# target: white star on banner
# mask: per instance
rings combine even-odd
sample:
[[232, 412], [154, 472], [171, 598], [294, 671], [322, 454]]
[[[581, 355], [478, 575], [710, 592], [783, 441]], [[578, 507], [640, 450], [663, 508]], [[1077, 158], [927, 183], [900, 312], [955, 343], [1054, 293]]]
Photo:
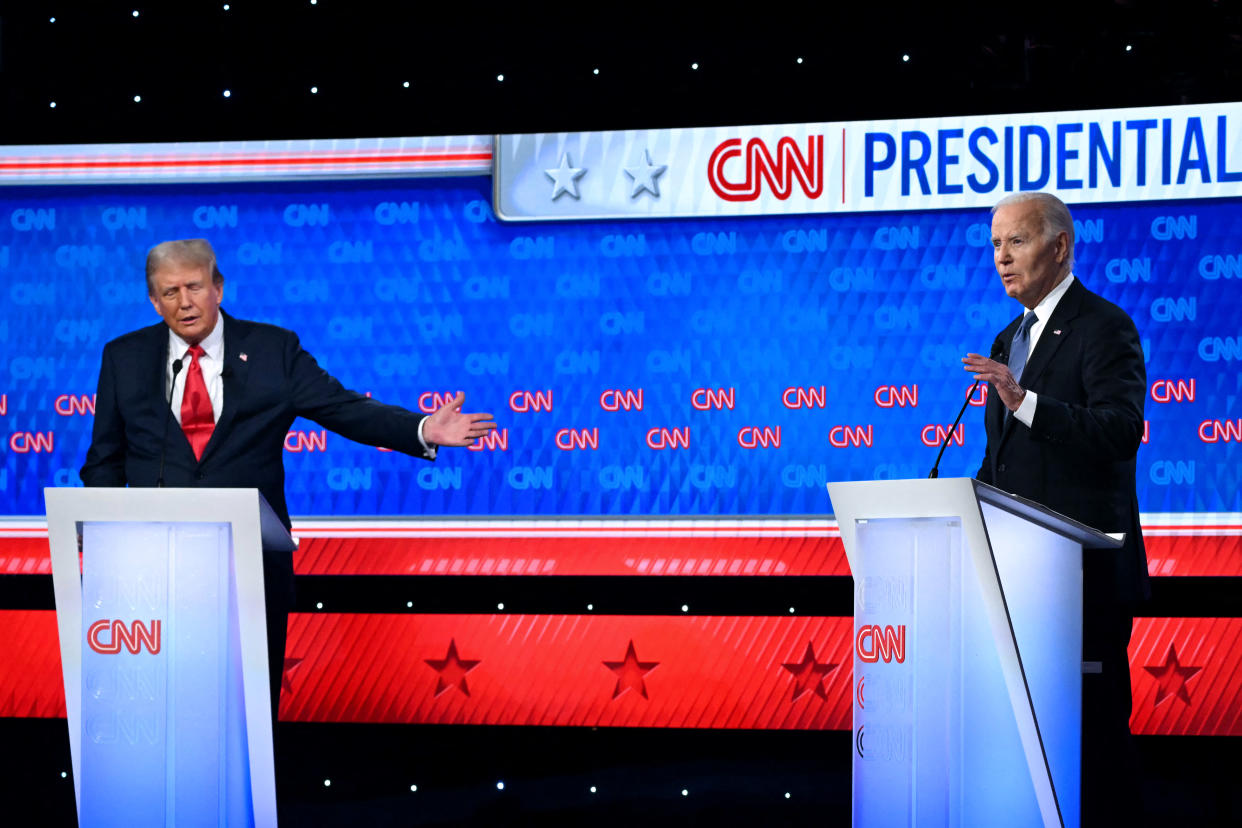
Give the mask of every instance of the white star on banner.
[[586, 173], [586, 168], [572, 168], [568, 153], [564, 152], [561, 156], [558, 168], [546, 169], [545, 173], [554, 183], [551, 199], [554, 201], [564, 193], [575, 199], [580, 199], [576, 181]]
[[653, 165], [650, 157], [649, 150], [645, 149], [644, 154], [645, 164], [624, 168], [625, 174], [631, 178], [633, 182], [630, 197], [635, 198], [645, 190], [651, 192], [657, 199], [660, 195], [656, 179], [666, 171], [668, 165]]

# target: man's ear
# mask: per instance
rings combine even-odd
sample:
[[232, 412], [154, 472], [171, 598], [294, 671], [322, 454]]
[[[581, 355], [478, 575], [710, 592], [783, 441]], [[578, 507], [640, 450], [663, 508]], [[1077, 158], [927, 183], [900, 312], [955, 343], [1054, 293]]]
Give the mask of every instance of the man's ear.
[[1056, 243], [1057, 249], [1056, 261], [1060, 264], [1065, 262], [1068, 258], [1069, 246], [1068, 234], [1064, 231], [1060, 231], [1057, 235]]

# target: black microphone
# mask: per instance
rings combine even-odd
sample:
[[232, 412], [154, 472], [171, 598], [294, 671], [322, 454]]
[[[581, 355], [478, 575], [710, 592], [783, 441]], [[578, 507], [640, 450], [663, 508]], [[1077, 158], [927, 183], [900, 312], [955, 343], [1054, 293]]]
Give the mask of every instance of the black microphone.
[[[938, 469], [939, 463], [951, 439], [953, 433], [963, 416], [973, 394], [982, 380], [976, 379], [968, 391], [966, 398], [954, 422], [946, 435], [934, 464], [928, 475], [928, 479], [934, 479], [938, 477]], [[993, 343], [989, 359], [1007, 364], [1008, 356], [1005, 352], [1003, 340], [999, 339]]]
[[163, 474], [165, 462], [168, 422], [172, 418], [173, 414], [171, 405], [177, 377], [182, 368], [183, 360], [179, 358], [172, 363], [172, 378], [169, 389], [167, 404], [168, 408], [161, 444], [161, 451], [157, 487], [163, 487]]

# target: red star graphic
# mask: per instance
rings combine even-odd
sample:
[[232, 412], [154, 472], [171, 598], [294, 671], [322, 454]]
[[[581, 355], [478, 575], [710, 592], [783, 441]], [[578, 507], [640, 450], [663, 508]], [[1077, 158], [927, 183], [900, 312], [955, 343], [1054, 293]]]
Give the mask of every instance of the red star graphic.
[[795, 683], [791, 701], [795, 701], [806, 693], [812, 691], [822, 699], [826, 700], [827, 696], [821, 678], [839, 665], [832, 663], [818, 663], [814, 654], [812, 645], [809, 641], [802, 662], [781, 664], [795, 676]]
[[282, 677], [281, 679], [282, 691], [292, 693], [293, 691], [291, 679], [291, 674], [299, 667], [303, 660], [302, 658], [286, 657], [283, 663]]
[[467, 696], [471, 696], [466, 681], [466, 675], [479, 664], [482, 660], [466, 660], [459, 658], [455, 643], [455, 639], [451, 639], [445, 659], [425, 659], [426, 663], [438, 672], [435, 696], [437, 697], [449, 688], [455, 686]]
[[1163, 665], [1144, 665], [1144, 669], [1152, 675], [1157, 681], [1157, 692], [1153, 707], [1160, 704], [1171, 695], [1175, 695], [1186, 703], [1190, 704], [1190, 696], [1186, 689], [1186, 682], [1201, 670], [1203, 666], [1181, 666], [1174, 647], [1171, 643]]
[[612, 698], [615, 699], [628, 690], [635, 689], [641, 694], [644, 699], [648, 698], [643, 677], [654, 669], [661, 662], [640, 662], [637, 657], [632, 638], [628, 644], [624, 660], [619, 662], [603, 661], [604, 665], [617, 674], [618, 678]]

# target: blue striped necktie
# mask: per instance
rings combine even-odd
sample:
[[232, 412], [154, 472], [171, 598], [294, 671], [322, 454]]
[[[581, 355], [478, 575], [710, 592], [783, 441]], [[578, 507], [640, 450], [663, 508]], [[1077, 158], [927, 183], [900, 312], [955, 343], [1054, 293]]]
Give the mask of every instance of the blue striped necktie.
[[1030, 350], [1030, 329], [1038, 319], [1033, 311], [1026, 311], [1021, 324], [1013, 338], [1010, 352], [1009, 369], [1016, 383], [1020, 383], [1021, 377], [1028, 358], [1028, 354]]

